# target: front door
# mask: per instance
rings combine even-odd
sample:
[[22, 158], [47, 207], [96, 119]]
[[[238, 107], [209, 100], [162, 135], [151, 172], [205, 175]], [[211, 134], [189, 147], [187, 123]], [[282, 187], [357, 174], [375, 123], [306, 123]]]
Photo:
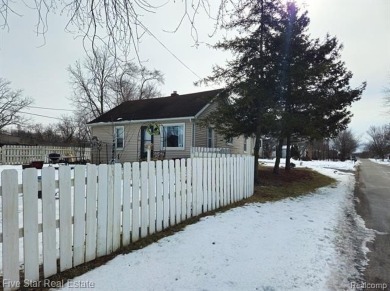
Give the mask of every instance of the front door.
[[[146, 131], [147, 127], [146, 126], [142, 126], [141, 129], [141, 138], [140, 155], [141, 159], [146, 159], [147, 157], [147, 145], [149, 144], [153, 144], [153, 135], [151, 135]], [[152, 157], [153, 155], [153, 149], [152, 151]]]

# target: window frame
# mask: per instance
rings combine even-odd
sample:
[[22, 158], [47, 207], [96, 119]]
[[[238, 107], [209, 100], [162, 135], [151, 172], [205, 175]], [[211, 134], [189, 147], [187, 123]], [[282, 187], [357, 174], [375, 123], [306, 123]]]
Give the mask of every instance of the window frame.
[[[178, 150], [180, 151], [185, 150], [186, 129], [186, 124], [184, 123], [169, 123], [165, 124], [161, 124], [160, 131], [161, 134], [162, 132], [162, 136], [160, 133], [160, 148], [163, 150], [171, 151]], [[181, 127], [183, 128], [182, 133], [183, 134], [182, 141], [182, 146], [180, 147], [172, 147], [164, 146], [167, 144], [166, 139], [165, 132], [166, 134], [165, 129], [169, 127], [173, 127], [176, 126]]]
[[[115, 145], [115, 149], [118, 150], [123, 150], [125, 147], [125, 130], [124, 126], [115, 126], [114, 129]], [[118, 130], [122, 129], [122, 146], [120, 147], [118, 147]]]
[[209, 148], [213, 148], [215, 147], [214, 140], [215, 133], [214, 132], [214, 128], [212, 127], [208, 127], [207, 130], [207, 147]]

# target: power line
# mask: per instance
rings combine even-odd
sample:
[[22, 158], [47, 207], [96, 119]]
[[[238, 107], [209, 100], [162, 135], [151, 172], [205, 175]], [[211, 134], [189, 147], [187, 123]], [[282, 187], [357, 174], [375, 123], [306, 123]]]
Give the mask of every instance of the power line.
[[67, 109], [57, 108], [42, 107], [38, 106], [29, 106], [31, 105], [25, 107], [40, 109], [51, 110], [62, 111], [66, 111], [73, 112], [74, 110]]
[[187, 65], [180, 59], [161, 41], [145, 26], [137, 19], [136, 20], [142, 28], [146, 31], [161, 45], [178, 61], [194, 75], [199, 79], [203, 79], [197, 74]]
[[42, 117], [54, 119], [58, 120], [62, 120], [61, 118], [49, 116], [37, 114], [30, 113], [22, 111], [18, 111], [21, 113], [31, 115]]
[[[178, 57], [161, 41], [145, 26], [138, 20], [137, 21], [140, 26], [144, 29], [167, 51], [178, 61], [188, 70], [195, 76], [199, 79], [203, 79], [195, 72], [186, 64]], [[40, 109], [49, 110], [62, 111], [73, 112], [76, 110], [65, 109], [59, 108], [55, 108], [36, 106], [25, 106], [29, 108]], [[61, 120], [60, 118], [43, 115], [24, 112], [20, 111], [20, 113], [22, 113], [36, 116], [54, 119]]]

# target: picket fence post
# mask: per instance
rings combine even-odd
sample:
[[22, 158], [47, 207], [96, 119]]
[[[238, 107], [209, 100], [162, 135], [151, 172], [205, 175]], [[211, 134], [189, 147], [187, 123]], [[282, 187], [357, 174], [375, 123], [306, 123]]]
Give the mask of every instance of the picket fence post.
[[207, 160], [207, 192], [206, 190], [207, 196], [207, 204], [205, 208], [206, 208], [204, 212], [212, 210], [212, 167], [211, 169], [212, 161], [212, 154], [210, 154], [208, 159]]
[[187, 174], [186, 160], [185, 159], [181, 159], [180, 161], [181, 175], [180, 179], [181, 181], [181, 220], [183, 221], [187, 219], [187, 207], [186, 203], [187, 199], [187, 184], [188, 182], [186, 178]]
[[163, 225], [164, 229], [169, 227], [170, 222], [169, 219], [169, 188], [169, 181], [170, 183], [169, 174], [169, 165], [168, 160], [164, 160], [163, 163]]
[[107, 206], [107, 254], [111, 253], [113, 249], [113, 220], [114, 188], [114, 168], [112, 164], [111, 164], [109, 165], [108, 166], [107, 187], [107, 203], [106, 208]]
[[25, 280], [30, 281], [35, 281], [39, 279], [39, 257], [38, 234], [38, 191], [37, 170], [32, 168], [23, 171], [22, 182], [23, 180], [23, 215], [24, 237], [23, 236], [24, 244], [24, 254]]
[[113, 248], [112, 250], [113, 252], [119, 249], [121, 245], [121, 220], [122, 186], [122, 168], [121, 164], [117, 163], [113, 166], [114, 168], [113, 203]]
[[148, 186], [149, 208], [149, 233], [150, 235], [155, 233], [156, 231], [156, 174], [155, 169], [156, 171], [156, 166], [154, 161], [150, 161], [149, 163], [148, 161], [148, 176], [149, 182]]
[[46, 278], [57, 273], [56, 239], [56, 210], [55, 195], [56, 191], [55, 184], [55, 169], [52, 167], [47, 167], [42, 169], [42, 213], [43, 243], [43, 265], [44, 277]]
[[2, 195], [2, 218], [3, 226], [2, 224], [3, 238], [2, 252], [3, 262], [3, 278], [7, 281], [3, 281], [4, 285], [4, 290], [14, 290], [16, 289], [13, 283], [19, 281], [19, 232], [15, 230], [19, 230], [18, 211], [18, 176], [16, 170], [4, 170], [1, 175]]
[[168, 197], [169, 201], [169, 218], [170, 226], [174, 226], [175, 224], [175, 171], [174, 162], [173, 160], [169, 160], [169, 193]]
[[83, 164], [79, 166], [75, 167], [74, 174], [74, 217], [73, 236], [74, 266], [77, 266], [85, 262], [85, 233], [85, 207], [86, 203], [85, 194], [85, 186], [86, 168]]
[[193, 215], [193, 209], [194, 205], [193, 196], [193, 170], [192, 159], [190, 158], [188, 159], [187, 160], [187, 167], [186, 180], [187, 178], [186, 191], [187, 195], [186, 196], [186, 218], [188, 219], [192, 217]]
[[175, 193], [174, 195], [176, 199], [175, 200], [175, 224], [177, 224], [181, 222], [181, 177], [181, 173], [180, 160], [176, 159], [178, 160], [175, 160]]
[[[96, 253], [98, 257], [102, 256], [107, 255], [107, 223], [108, 213], [107, 209], [108, 193], [108, 166], [103, 164], [98, 166], [98, 181], [97, 204], [97, 248]], [[89, 174], [89, 168], [88, 171]]]
[[85, 252], [86, 261], [90, 261], [96, 258], [97, 230], [96, 208], [97, 178], [97, 170], [96, 165], [89, 164], [87, 167], [87, 174], [86, 197], [86, 254]]
[[160, 160], [156, 161], [156, 231], [159, 232], [163, 229], [164, 212], [163, 203], [163, 186], [164, 188], [163, 179], [163, 173], [162, 162], [163, 161]]
[[59, 210], [60, 218], [60, 227], [59, 231], [60, 247], [60, 272], [71, 268], [72, 266], [73, 253], [72, 252], [72, 228], [71, 205], [71, 173], [69, 167], [59, 167], [59, 200], [60, 206]]
[[140, 166], [139, 162], [134, 162], [133, 165], [132, 186], [132, 230], [131, 241], [134, 242], [138, 241], [140, 237]]
[[131, 225], [132, 221], [131, 216], [131, 163], [125, 163], [123, 166], [123, 200], [122, 223], [122, 245], [127, 247], [130, 243]]
[[147, 236], [148, 232], [148, 191], [147, 193], [148, 187], [148, 163], [146, 162], [141, 162], [141, 194], [140, 192], [141, 198], [141, 238], [143, 238]]

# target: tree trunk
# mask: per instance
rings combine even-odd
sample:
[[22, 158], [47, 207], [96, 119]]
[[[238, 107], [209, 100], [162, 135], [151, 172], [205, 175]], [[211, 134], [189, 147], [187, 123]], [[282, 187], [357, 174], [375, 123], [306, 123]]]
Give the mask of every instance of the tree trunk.
[[278, 174], [279, 172], [280, 159], [282, 155], [283, 139], [282, 137], [280, 140], [279, 138], [279, 143], [277, 147], [276, 148], [276, 158], [274, 167], [273, 172], [274, 174]]
[[291, 169], [291, 165], [290, 161], [291, 157], [291, 151], [290, 147], [291, 143], [291, 136], [290, 133], [287, 137], [286, 144], [286, 155], [285, 170], [287, 170], [287, 171]]
[[[258, 160], [259, 158], [260, 140], [260, 134], [256, 134], [255, 138], [254, 153], [254, 182], [255, 184], [259, 184], [260, 183], [259, 174], [259, 164]], [[257, 130], [258, 132], [261, 130]]]

